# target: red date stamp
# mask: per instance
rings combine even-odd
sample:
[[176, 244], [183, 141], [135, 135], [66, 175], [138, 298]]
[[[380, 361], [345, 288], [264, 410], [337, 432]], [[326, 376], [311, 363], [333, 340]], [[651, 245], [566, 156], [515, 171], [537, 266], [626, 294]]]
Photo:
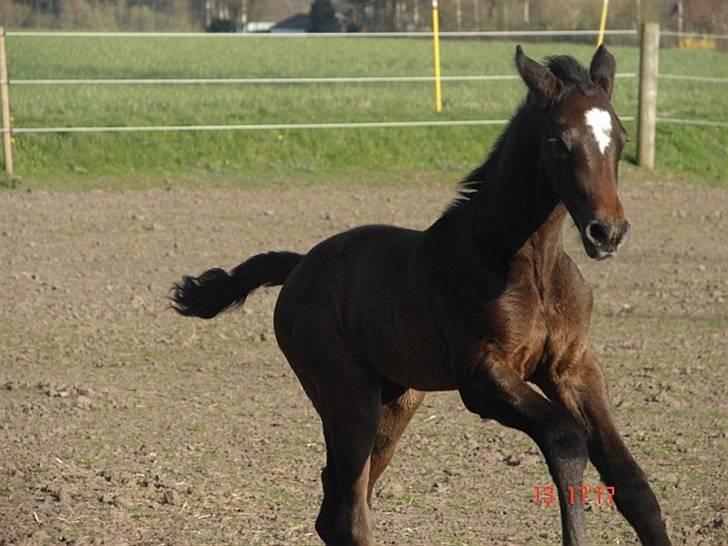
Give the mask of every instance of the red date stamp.
[[[589, 486], [579, 485], [577, 486], [568, 486], [565, 492], [566, 501], [571, 505], [579, 504], [584, 505], [592, 501], [597, 505], [606, 504], [610, 505], [614, 504], [615, 486]], [[557, 490], [555, 486], [551, 485], [544, 486], [534, 486], [534, 504], [539, 505], [548, 506], [558, 501]]]

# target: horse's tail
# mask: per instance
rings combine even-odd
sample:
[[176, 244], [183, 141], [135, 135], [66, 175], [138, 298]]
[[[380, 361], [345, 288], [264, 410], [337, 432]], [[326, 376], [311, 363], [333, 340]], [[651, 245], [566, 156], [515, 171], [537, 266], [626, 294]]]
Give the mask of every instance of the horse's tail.
[[234, 268], [229, 273], [222, 269], [214, 268], [206, 271], [197, 277], [185, 276], [173, 286], [171, 298], [173, 309], [182, 315], [210, 319], [225, 310], [243, 304], [247, 296], [254, 290], [262, 286], [275, 286], [284, 284], [287, 277], [303, 258], [303, 255], [291, 252], [270, 252], [255, 255]]

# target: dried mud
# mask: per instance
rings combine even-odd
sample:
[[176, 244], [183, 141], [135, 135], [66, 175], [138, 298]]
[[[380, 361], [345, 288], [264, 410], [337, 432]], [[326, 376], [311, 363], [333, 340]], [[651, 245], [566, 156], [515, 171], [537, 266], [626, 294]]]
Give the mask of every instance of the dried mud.
[[[442, 187], [229, 191], [158, 190], [121, 193], [0, 193], [0, 258], [3, 265], [0, 302], [0, 545], [82, 544], [318, 544], [313, 525], [320, 499], [319, 473], [325, 454], [318, 419], [276, 346], [271, 328], [276, 288], [258, 291], [241, 310], [207, 322], [179, 318], [168, 310], [166, 297], [172, 281], [215, 265], [229, 267], [256, 252], [272, 249], [305, 251], [322, 238], [355, 225], [380, 222], [425, 228], [452, 198], [452, 190]], [[620, 430], [654, 485], [675, 544], [728, 544], [725, 518], [728, 505], [726, 328], [728, 292], [728, 191], [631, 180], [623, 186], [624, 201], [634, 229], [628, 245], [616, 259], [598, 264], [586, 259], [572, 227], [567, 228], [568, 247], [596, 291], [591, 338], [606, 372]], [[407, 432], [393, 462], [378, 484], [374, 505], [375, 533], [379, 544], [552, 544], [560, 541], [558, 507], [534, 505], [534, 487], [550, 483], [541, 455], [524, 435], [469, 415], [453, 392], [429, 395]], [[594, 544], [635, 544], [635, 534], [612, 506], [590, 502], [586, 512], [590, 535]], [[598, 486], [597, 474], [590, 467], [586, 484]]]

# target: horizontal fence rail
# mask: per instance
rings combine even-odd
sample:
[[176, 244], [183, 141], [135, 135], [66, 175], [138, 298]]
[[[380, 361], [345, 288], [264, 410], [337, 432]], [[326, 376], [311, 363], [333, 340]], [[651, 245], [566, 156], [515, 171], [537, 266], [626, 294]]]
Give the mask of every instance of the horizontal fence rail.
[[720, 40], [728, 40], [728, 34], [713, 34], [709, 33], [689, 32], [664, 31], [664, 30], [660, 32], [661, 36], [675, 37], [684, 38], [704, 38]]
[[[435, 80], [434, 76], [354, 76], [350, 77], [301, 77], [279, 78], [196, 78], [192, 79], [180, 78], [156, 79], [27, 79], [10, 80], [10, 85], [183, 85], [206, 84], [332, 84], [359, 83], [387, 83], [430, 82]], [[521, 76], [513, 75], [457, 75], [453, 76], [440, 76], [441, 81], [519, 81]], [[637, 73], [618, 73], [616, 78], [637, 78]]]
[[[9, 31], [5, 34], [9, 37], [81, 37], [156, 38], [269, 38], [275, 39], [280, 38], [432, 38], [435, 34], [431, 31], [405, 32], [367, 32], [345, 33], [221, 33], [195, 32], [94, 32], [72, 31]], [[520, 37], [577, 36], [597, 36], [600, 32], [596, 30], [533, 30], [529, 31], [454, 31], [438, 32], [439, 36], [445, 38], [451, 37], [468, 38], [486, 37], [497, 38]], [[631, 29], [622, 30], [608, 30], [604, 33], [609, 36], [637, 36], [637, 30]]]
[[[495, 126], [504, 125], [510, 121], [506, 119], [488, 120], [434, 120], [387, 122], [314, 123], [284, 124], [250, 124], [228, 125], [192, 125], [170, 126], [138, 126], [80, 127], [32, 128], [13, 128], [12, 133], [18, 134], [69, 133], [83, 133], [106, 132], [122, 133], [127, 132], [161, 132], [172, 131], [176, 132], [189, 131], [230, 131], [273, 130], [320, 129], [342, 129], [383, 128], [428, 127], [486, 126]], [[622, 121], [633, 121], [635, 117], [622, 117]]]
[[472, 126], [504, 125], [509, 121], [505, 120], [452, 120], [446, 121], [434, 120], [391, 122], [362, 122], [340, 123], [311, 123], [289, 124], [249, 124], [227, 125], [208, 125], [146, 126], [76, 127], [36, 128], [19, 128], [13, 129], [13, 133], [22, 134], [63, 133], [84, 133], [107, 132], [121, 133], [128, 132], [176, 132], [225, 131], [283, 130], [308, 129], [340, 129], [410, 127]]
[[728, 128], [728, 121], [725, 122], [721, 121], [697, 120], [683, 119], [665, 117], [661, 117], [657, 116], [657, 122], [670, 124], [691, 125], [698, 126], [715, 127]]
[[662, 79], [677, 80], [682, 80], [694, 82], [709, 83], [715, 83], [728, 84], [728, 78], [705, 77], [701, 76], [680, 75], [666, 74], [658, 74], [658, 78]]

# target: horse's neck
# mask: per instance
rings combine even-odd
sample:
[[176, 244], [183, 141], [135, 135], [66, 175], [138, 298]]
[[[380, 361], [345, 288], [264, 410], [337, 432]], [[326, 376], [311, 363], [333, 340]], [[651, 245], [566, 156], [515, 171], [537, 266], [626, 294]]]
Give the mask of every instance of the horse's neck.
[[479, 235], [485, 244], [496, 245], [508, 255], [528, 254], [541, 264], [547, 267], [562, 250], [562, 226], [566, 211], [558, 196], [547, 180], [538, 156], [539, 152], [538, 134], [534, 127], [520, 127], [522, 136], [509, 142], [503, 147], [488, 195], [476, 201], [477, 211], [472, 217]]

